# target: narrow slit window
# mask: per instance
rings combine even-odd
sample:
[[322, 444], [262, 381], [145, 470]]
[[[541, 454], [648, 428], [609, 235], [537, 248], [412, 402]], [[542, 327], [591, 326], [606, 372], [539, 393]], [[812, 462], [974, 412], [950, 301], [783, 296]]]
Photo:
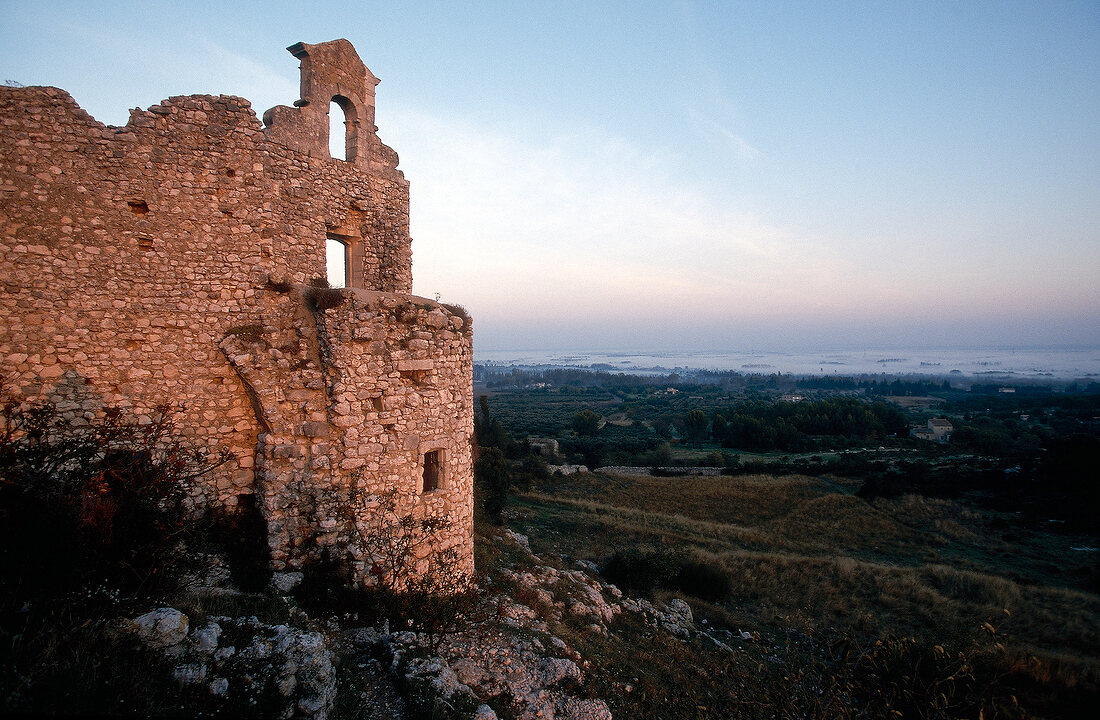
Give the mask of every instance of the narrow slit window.
[[348, 287], [348, 245], [335, 237], [329, 236], [326, 241], [326, 277], [331, 287], [339, 288]]
[[423, 492], [429, 492], [437, 490], [442, 487], [443, 475], [443, 450], [435, 450], [424, 453], [423, 462]]

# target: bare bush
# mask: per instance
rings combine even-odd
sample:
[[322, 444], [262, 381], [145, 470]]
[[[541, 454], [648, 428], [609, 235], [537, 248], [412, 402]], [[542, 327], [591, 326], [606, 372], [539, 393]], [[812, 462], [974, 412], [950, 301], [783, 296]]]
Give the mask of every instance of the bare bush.
[[309, 307], [314, 312], [323, 311], [339, 307], [344, 301], [346, 296], [341, 289], [315, 286], [311, 286], [305, 290], [304, 296]]
[[72, 417], [46, 401], [22, 401], [4, 392], [0, 383], [0, 639], [0, 711], [33, 710], [33, 714], [98, 714], [120, 709], [139, 715], [161, 715], [161, 701], [174, 696], [160, 693], [158, 660], [118, 639], [109, 629], [121, 606], [144, 602], [149, 591], [167, 589], [188, 557], [180, 547], [204, 538], [185, 501], [190, 483], [232, 459], [227, 449], [212, 456], [178, 437], [171, 407], [157, 407], [151, 415], [138, 417], [121, 408], [109, 408], [97, 418]]
[[441, 536], [454, 524], [449, 516], [434, 510], [416, 510], [416, 494], [392, 489], [373, 493], [358, 487], [352, 493], [351, 502], [344, 506], [343, 515], [357, 536], [369, 567], [369, 585], [358, 590], [361, 607], [371, 607], [377, 613], [402, 625], [425, 632], [436, 644], [444, 634], [458, 631], [476, 616], [484, 596], [474, 579], [462, 566], [459, 548], [442, 546]]
[[[30, 580], [45, 569], [56, 575], [54, 565], [71, 566], [75, 558], [80, 561], [72, 570], [79, 576], [107, 574], [122, 582], [142, 584], [174, 563], [176, 556], [173, 545], [192, 528], [185, 503], [190, 484], [233, 458], [226, 448], [213, 456], [184, 442], [178, 435], [171, 406], [157, 406], [149, 416], [138, 418], [121, 408], [109, 407], [98, 418], [77, 420], [58, 412], [53, 404], [43, 401], [22, 402], [4, 393], [0, 417], [0, 507], [10, 520], [5, 539], [24, 546], [8, 570], [27, 573]], [[71, 538], [77, 549], [54, 556], [41, 555], [60, 538]], [[27, 541], [41, 536], [42, 544]]]

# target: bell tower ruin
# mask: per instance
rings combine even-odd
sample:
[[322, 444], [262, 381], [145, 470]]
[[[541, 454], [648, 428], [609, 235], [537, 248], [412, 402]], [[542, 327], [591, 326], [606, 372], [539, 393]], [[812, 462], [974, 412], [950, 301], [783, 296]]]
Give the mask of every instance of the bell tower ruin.
[[[119, 405], [140, 417], [166, 401], [182, 408], [176, 424], [210, 452], [228, 446], [236, 460], [190, 489], [194, 505], [233, 507], [247, 499], [263, 510], [274, 569], [293, 570], [324, 554], [348, 561], [359, 580], [368, 579], [372, 558], [350, 523], [370, 516], [377, 494], [394, 489], [409, 499], [408, 513], [443, 513], [453, 521], [436, 546], [456, 552], [464, 569], [472, 571], [472, 327], [464, 309], [411, 295], [411, 241], [408, 228], [409, 189], [394, 151], [380, 141], [374, 121], [376, 79], [347, 40], [288, 47], [301, 62], [301, 97], [290, 106], [276, 106], [258, 119], [247, 100], [231, 96], [181, 95], [133, 112], [125, 127], [105, 127], [81, 109], [65, 91], [50, 87], [0, 88], [0, 354], [0, 374], [22, 397], [47, 399], [77, 422]], [[329, 153], [330, 107], [344, 115], [344, 160]], [[326, 244], [344, 247], [344, 275], [326, 289]]]

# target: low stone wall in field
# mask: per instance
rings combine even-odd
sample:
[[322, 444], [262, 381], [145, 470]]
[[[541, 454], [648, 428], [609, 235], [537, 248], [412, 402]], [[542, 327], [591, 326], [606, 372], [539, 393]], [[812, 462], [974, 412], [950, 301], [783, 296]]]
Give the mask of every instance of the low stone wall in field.
[[665, 475], [693, 475], [714, 476], [721, 475], [725, 468], [719, 467], [689, 467], [667, 466], [655, 467], [611, 466], [596, 468], [593, 472], [605, 474], [628, 476], [651, 476], [656, 474]]

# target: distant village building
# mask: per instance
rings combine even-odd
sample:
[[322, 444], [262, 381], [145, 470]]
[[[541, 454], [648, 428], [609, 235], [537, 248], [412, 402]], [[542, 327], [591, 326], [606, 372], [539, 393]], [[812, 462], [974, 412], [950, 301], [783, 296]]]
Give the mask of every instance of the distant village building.
[[928, 421], [926, 427], [918, 427], [912, 428], [911, 433], [914, 438], [942, 443], [948, 442], [953, 431], [953, 426], [949, 421], [944, 418], [935, 418]]

